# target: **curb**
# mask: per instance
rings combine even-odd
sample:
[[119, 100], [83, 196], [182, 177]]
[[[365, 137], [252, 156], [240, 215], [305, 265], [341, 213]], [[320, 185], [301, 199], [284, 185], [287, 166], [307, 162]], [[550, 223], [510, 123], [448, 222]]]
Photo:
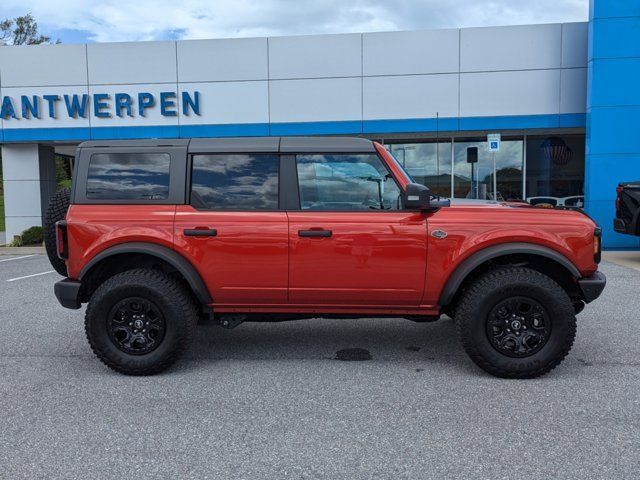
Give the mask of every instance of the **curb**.
[[636, 250], [637, 251], [602, 251], [602, 259], [609, 262], [639, 271], [640, 271], [640, 252]]
[[34, 246], [32, 247], [0, 247], [0, 255], [17, 255], [24, 254], [22, 255], [41, 254], [45, 254], [45, 247]]

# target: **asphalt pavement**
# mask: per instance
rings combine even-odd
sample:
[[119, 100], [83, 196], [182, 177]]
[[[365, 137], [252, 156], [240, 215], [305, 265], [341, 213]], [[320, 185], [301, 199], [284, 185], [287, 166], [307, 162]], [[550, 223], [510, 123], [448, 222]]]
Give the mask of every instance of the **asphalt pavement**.
[[[53, 283], [59, 279], [41, 254], [24, 258], [0, 256], [0, 479], [210, 478], [215, 479], [374, 479], [425, 478], [505, 479], [544, 478], [639, 478], [640, 472], [640, 272], [609, 263], [601, 265], [610, 282], [601, 297], [579, 316], [577, 340], [568, 358], [547, 376], [532, 381], [494, 379], [475, 367], [459, 346], [451, 319], [423, 325], [400, 319], [310, 320], [271, 324], [245, 323], [230, 331], [211, 324], [200, 325], [194, 347], [173, 369], [154, 377], [126, 377], [108, 370], [92, 354], [83, 333], [83, 312], [60, 308], [53, 295]], [[365, 361], [343, 361], [345, 349], [357, 349]]]

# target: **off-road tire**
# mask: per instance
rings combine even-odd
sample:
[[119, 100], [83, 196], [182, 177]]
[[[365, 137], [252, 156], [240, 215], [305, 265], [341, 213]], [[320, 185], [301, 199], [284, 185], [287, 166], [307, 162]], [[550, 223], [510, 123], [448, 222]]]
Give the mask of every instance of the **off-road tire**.
[[[91, 348], [100, 360], [111, 369], [126, 375], [151, 375], [156, 374], [168, 368], [185, 352], [192, 340], [198, 320], [197, 309], [190, 294], [183, 285], [160, 271], [148, 269], [136, 269], [117, 274], [106, 281], [93, 293], [87, 308], [85, 318], [85, 332]], [[130, 297], [139, 297], [152, 302], [160, 309], [164, 317], [166, 326], [163, 339], [155, 349], [145, 354], [129, 354], [118, 348], [108, 332], [109, 312], [119, 301]]]
[[[477, 278], [465, 288], [458, 302], [456, 312], [456, 325], [459, 338], [469, 357], [482, 369], [495, 376], [505, 378], [532, 378], [540, 376], [555, 368], [569, 352], [573, 344], [576, 332], [576, 320], [573, 306], [568, 296], [562, 287], [549, 277], [537, 271], [524, 267], [505, 267], [490, 271]], [[551, 331], [547, 341], [540, 350], [530, 356], [519, 358], [514, 358], [500, 352], [491, 344], [486, 329], [487, 318], [494, 306], [505, 299], [513, 296], [528, 297], [538, 302], [546, 310], [551, 321]]]
[[58, 191], [51, 198], [46, 212], [44, 224], [44, 240], [46, 252], [50, 262], [56, 272], [63, 276], [67, 277], [67, 270], [65, 261], [59, 258], [57, 254], [56, 235], [56, 230], [55, 223], [65, 219], [70, 203], [70, 189], [66, 188]]

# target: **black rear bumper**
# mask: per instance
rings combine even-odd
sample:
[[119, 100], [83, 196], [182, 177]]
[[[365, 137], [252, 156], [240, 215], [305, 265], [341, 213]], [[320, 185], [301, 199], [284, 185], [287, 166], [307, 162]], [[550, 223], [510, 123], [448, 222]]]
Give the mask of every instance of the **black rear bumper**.
[[606, 276], [602, 272], [596, 271], [591, 277], [584, 277], [578, 280], [578, 284], [583, 296], [583, 300], [588, 303], [598, 298], [606, 286]]
[[66, 308], [73, 309], [78, 309], [82, 306], [79, 300], [79, 293], [81, 285], [81, 282], [69, 279], [65, 279], [55, 283], [54, 290], [55, 295], [61, 305]]
[[629, 233], [626, 225], [624, 221], [620, 218], [615, 218], [613, 223], [614, 229], [616, 232], [625, 234]]

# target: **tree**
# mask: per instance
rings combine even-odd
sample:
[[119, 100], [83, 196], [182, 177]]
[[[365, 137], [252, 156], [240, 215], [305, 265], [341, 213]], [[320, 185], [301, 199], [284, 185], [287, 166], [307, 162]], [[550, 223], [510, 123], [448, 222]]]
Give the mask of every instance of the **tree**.
[[6, 19], [0, 22], [0, 44], [11, 45], [35, 45], [45, 43], [51, 43], [51, 37], [43, 35], [38, 32], [38, 25], [33, 16], [29, 13], [12, 19]]

